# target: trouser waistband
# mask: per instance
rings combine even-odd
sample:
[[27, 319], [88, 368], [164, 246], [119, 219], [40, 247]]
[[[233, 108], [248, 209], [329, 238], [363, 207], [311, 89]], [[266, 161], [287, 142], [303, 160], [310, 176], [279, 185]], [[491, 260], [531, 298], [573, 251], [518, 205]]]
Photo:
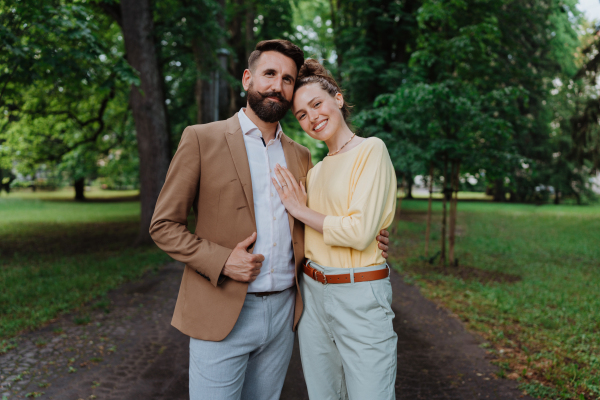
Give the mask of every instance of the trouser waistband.
[[260, 292], [249, 292], [246, 294], [250, 295], [254, 295], [257, 297], [263, 297], [281, 293], [290, 289], [292, 287], [278, 291]]
[[357, 268], [340, 268], [338, 273], [338, 268], [324, 267], [310, 260], [306, 260], [303, 264], [303, 270], [304, 274], [317, 281], [324, 284], [337, 284], [361, 282], [378, 280], [387, 278], [390, 274], [389, 266], [385, 263], [376, 266]]

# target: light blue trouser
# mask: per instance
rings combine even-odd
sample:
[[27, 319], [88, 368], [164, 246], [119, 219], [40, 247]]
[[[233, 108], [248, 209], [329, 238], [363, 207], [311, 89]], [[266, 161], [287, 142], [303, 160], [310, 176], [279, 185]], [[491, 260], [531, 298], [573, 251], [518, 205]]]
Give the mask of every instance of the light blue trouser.
[[293, 349], [294, 335], [292, 331], [296, 288], [291, 288], [280, 293], [258, 298], [253, 294], [247, 295], [240, 315], [231, 333], [222, 341], [218, 342], [190, 339], [189, 391], [191, 400], [279, 400], [280, 395]]
[[[299, 284], [305, 308], [298, 326], [298, 335], [303, 369], [310, 399], [315, 400], [388, 400], [395, 399], [395, 385], [397, 362], [397, 337], [392, 324], [394, 313], [391, 308], [392, 294], [391, 285], [389, 277], [381, 280], [341, 284], [322, 284], [303, 274]], [[387, 268], [386, 264], [371, 267], [351, 269], [326, 267], [310, 262], [311, 266], [326, 274], [346, 274]]]

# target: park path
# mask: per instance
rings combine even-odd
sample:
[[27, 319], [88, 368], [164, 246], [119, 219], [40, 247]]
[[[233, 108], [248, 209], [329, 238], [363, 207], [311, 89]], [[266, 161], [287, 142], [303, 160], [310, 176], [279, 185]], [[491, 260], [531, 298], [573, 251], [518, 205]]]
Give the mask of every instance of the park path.
[[[0, 356], [0, 394], [3, 400], [34, 398], [63, 400], [96, 399], [157, 399], [172, 400], [187, 399], [188, 338], [169, 325], [183, 269], [182, 264], [170, 263], [155, 274], [150, 274], [139, 281], [126, 284], [108, 295], [109, 302], [81, 310], [76, 314], [66, 315], [44, 328], [21, 336], [17, 342], [17, 347]], [[398, 336], [398, 375], [396, 383], [397, 399], [458, 400], [489, 399], [507, 400], [530, 399], [517, 390], [515, 382], [496, 378], [495, 369], [480, 346], [481, 340], [465, 330], [461, 322], [446, 311], [422, 297], [417, 288], [404, 283], [398, 274], [393, 273], [392, 282], [394, 293], [393, 308], [396, 314], [394, 326]], [[296, 342], [281, 399], [286, 400], [308, 400]], [[74, 321], [82, 322], [82, 314], [89, 317], [90, 323], [78, 326]]]

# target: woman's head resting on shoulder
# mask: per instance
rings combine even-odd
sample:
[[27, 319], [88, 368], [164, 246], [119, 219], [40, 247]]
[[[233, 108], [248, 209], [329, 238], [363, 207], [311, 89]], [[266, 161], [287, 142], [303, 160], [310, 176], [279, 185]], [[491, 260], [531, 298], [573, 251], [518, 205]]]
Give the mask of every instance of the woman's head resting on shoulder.
[[326, 141], [339, 130], [347, 127], [345, 120], [350, 116], [349, 106], [345, 103], [341, 88], [326, 69], [317, 60], [307, 59], [300, 69], [295, 87], [292, 110], [303, 130], [315, 139]]

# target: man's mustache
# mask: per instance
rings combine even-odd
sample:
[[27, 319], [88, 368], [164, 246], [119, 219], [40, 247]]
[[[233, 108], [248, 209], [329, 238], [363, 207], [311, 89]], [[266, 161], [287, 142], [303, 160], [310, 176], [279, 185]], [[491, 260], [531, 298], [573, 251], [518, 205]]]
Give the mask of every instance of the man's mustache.
[[282, 92], [274, 92], [274, 91], [262, 93], [257, 91], [257, 92], [262, 98], [262, 100], [264, 100], [269, 97], [273, 97], [278, 99], [282, 104], [287, 104], [288, 102], [283, 96], [281, 93]]

